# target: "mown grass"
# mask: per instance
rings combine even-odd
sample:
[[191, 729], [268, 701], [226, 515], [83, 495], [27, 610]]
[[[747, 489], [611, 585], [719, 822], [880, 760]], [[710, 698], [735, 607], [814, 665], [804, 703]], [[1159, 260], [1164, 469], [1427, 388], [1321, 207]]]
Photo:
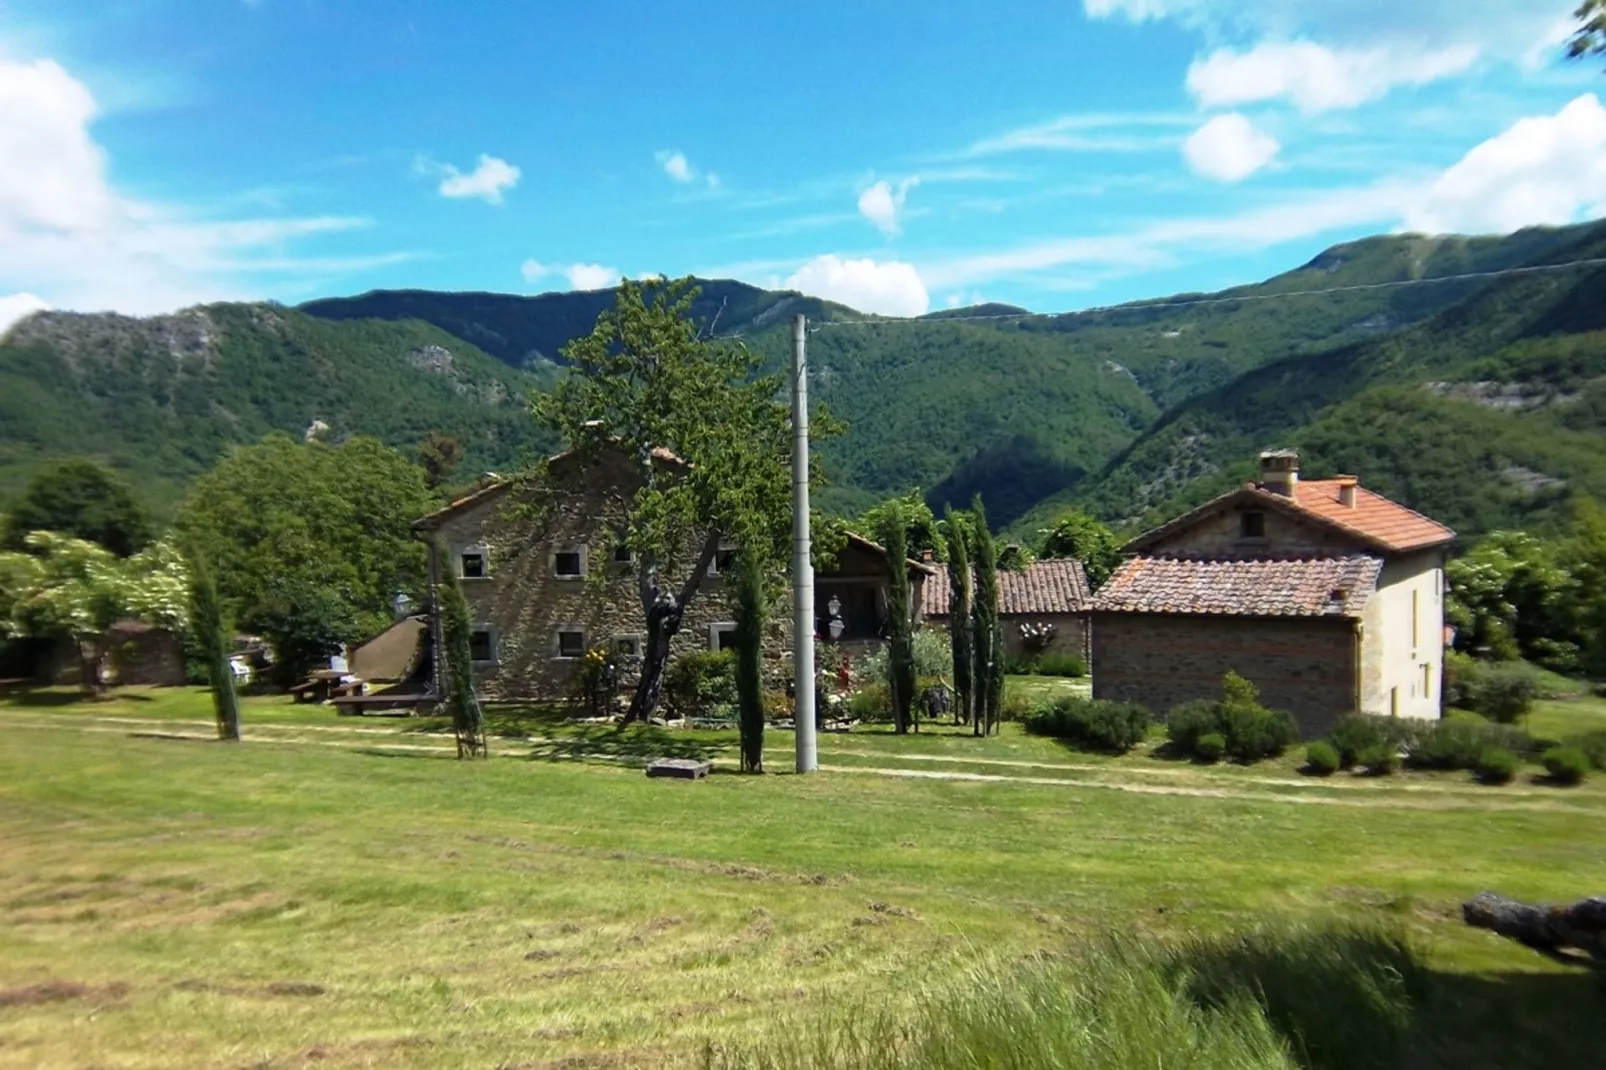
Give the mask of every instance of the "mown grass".
[[[119, 695], [100, 705], [0, 703], [0, 1065], [277, 1066], [694, 1065], [708, 1042], [735, 1056], [772, 1035], [777, 1020], [836, 1021], [844, 1005], [912, 1013], [941, 977], [1008, 976], [1036, 956], [1078, 954], [1113, 930], [1162, 949], [1225, 936], [1271, 918], [1385, 924], [1410, 937], [1431, 988], [1408, 1031], [1414, 1066], [1606, 1065], [1597, 980], [1458, 923], [1458, 903], [1485, 887], [1530, 900], [1568, 900], [1606, 887], [1606, 800], [1600, 787], [1471, 789], [1430, 777], [1317, 789], [1256, 782], [1298, 778], [1290, 769], [1205, 770], [1140, 754], [1113, 761], [1082, 756], [1013, 731], [986, 741], [950, 729], [901, 738], [872, 731], [822, 737], [822, 762], [848, 771], [807, 778], [721, 774], [697, 783], [650, 781], [632, 764], [670, 737], [566, 727], [532, 712], [525, 736], [493, 740], [496, 761], [460, 765], [441, 741], [406, 721], [337, 718], [321, 708], [250, 699], [243, 746], [133, 735], [205, 733], [205, 695], [180, 691]], [[906, 780], [867, 769], [1001, 772], [991, 781]], [[673, 733], [683, 743], [726, 755], [730, 733]], [[790, 734], [770, 732], [770, 768], [789, 769]], [[1048, 770], [974, 764], [976, 758], [1049, 764]], [[1143, 785], [1197, 789], [1195, 794], [1133, 792]], [[576, 762], [600, 749], [612, 761]]]

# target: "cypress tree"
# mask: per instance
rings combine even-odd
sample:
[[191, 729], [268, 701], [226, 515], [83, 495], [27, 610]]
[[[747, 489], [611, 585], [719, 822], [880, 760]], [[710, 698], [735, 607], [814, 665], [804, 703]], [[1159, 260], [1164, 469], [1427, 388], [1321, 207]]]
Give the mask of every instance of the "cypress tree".
[[765, 572], [761, 555], [744, 547], [738, 558], [736, 577], [736, 675], [741, 768], [743, 772], [762, 773], [763, 736], [765, 720], [762, 669], [763, 663], [762, 640], [766, 617]]
[[484, 731], [483, 714], [475, 692], [472, 672], [471, 625], [468, 607], [445, 549], [438, 546], [436, 557], [443, 570], [437, 585], [438, 613], [443, 635], [439, 649], [444, 655], [445, 667], [437, 666], [437, 679], [443, 682], [443, 697], [453, 724], [460, 759], [488, 757], [488, 746]]
[[916, 683], [911, 630], [911, 598], [907, 554], [907, 534], [901, 509], [891, 510], [881, 535], [887, 552], [889, 576], [888, 621], [888, 681], [897, 734], [907, 733], [910, 725]]
[[995, 731], [1002, 702], [1003, 669], [1002, 660], [996, 545], [990, 533], [981, 496], [976, 495], [971, 512], [971, 533], [975, 548], [975, 580], [973, 615], [976, 671], [974, 681], [977, 735], [985, 735]]
[[972, 613], [972, 582], [964, 517], [949, 507], [946, 512], [943, 534], [947, 551], [947, 567], [949, 583], [949, 622], [952, 656], [956, 722], [969, 723], [973, 713], [973, 671], [974, 667]]
[[228, 660], [229, 626], [221, 605], [215, 581], [201, 554], [191, 555], [191, 627], [205, 658], [219, 736], [221, 740], [236, 742], [240, 740], [239, 714], [233, 674]]

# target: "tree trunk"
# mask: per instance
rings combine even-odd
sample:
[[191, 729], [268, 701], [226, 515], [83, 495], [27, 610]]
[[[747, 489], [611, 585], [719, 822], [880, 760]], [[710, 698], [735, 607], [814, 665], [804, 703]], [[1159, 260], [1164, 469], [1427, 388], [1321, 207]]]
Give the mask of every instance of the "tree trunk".
[[1606, 961], [1606, 897], [1585, 898], [1568, 906], [1536, 906], [1505, 898], [1490, 892], [1484, 892], [1463, 904], [1463, 919], [1468, 925], [1489, 930], [1540, 951], [1557, 954], [1569, 948], [1583, 951], [1598, 961]]
[[685, 611], [706, 577], [718, 551], [719, 535], [715, 532], [707, 535], [696, 564], [677, 597], [662, 591], [659, 586], [656, 556], [650, 553], [641, 553], [637, 579], [647, 630], [640, 677], [630, 705], [620, 727], [637, 721], [645, 722], [656, 712], [661, 700], [663, 680], [673, 638], [681, 629]]
[[106, 654], [98, 640], [78, 639], [76, 643], [80, 661], [80, 686], [82, 694], [89, 699], [97, 701], [106, 698], [108, 689], [103, 677], [104, 665]]

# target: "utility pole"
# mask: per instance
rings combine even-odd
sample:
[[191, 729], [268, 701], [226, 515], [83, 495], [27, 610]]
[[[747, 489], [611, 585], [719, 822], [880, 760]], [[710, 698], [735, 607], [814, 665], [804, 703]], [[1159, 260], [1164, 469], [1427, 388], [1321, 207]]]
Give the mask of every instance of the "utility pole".
[[812, 567], [809, 492], [809, 446], [806, 350], [807, 323], [803, 313], [793, 317], [792, 343], [793, 509], [794, 681], [795, 701], [796, 771], [801, 774], [815, 771], [818, 765], [815, 715], [814, 580]]

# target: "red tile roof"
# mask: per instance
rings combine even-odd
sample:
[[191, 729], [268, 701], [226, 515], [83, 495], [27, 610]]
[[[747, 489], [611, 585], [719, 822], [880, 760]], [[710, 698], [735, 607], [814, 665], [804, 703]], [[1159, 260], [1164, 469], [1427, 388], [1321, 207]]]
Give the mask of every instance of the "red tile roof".
[[1359, 616], [1373, 591], [1383, 562], [1369, 554], [1334, 557], [1267, 557], [1139, 556], [1125, 561], [1094, 597], [1093, 612], [1110, 612], [1273, 617]]
[[1130, 553], [1142, 551], [1214, 513], [1237, 504], [1250, 502], [1316, 521], [1354, 537], [1360, 544], [1387, 553], [1400, 553], [1442, 545], [1455, 539], [1455, 531], [1410, 509], [1362, 487], [1355, 486], [1355, 506], [1345, 506], [1339, 498], [1340, 489], [1348, 479], [1300, 481], [1293, 499], [1251, 483], [1219, 496], [1133, 539], [1124, 549]]
[[1360, 534], [1389, 551], [1402, 552], [1443, 544], [1455, 539], [1455, 532], [1446, 526], [1360, 486], [1354, 486], [1354, 507], [1344, 505], [1340, 498], [1340, 490], [1349, 480], [1332, 479], [1301, 481], [1295, 488], [1295, 503], [1301, 509], [1346, 530]]
[[[1090, 588], [1082, 564], [1073, 559], [1036, 560], [1022, 572], [999, 569], [1000, 614], [1004, 616], [1019, 615], [1076, 614], [1088, 611], [1091, 600]], [[943, 567], [928, 579], [923, 588], [922, 613], [925, 618], [946, 618], [949, 612], [950, 590], [947, 571]]]

